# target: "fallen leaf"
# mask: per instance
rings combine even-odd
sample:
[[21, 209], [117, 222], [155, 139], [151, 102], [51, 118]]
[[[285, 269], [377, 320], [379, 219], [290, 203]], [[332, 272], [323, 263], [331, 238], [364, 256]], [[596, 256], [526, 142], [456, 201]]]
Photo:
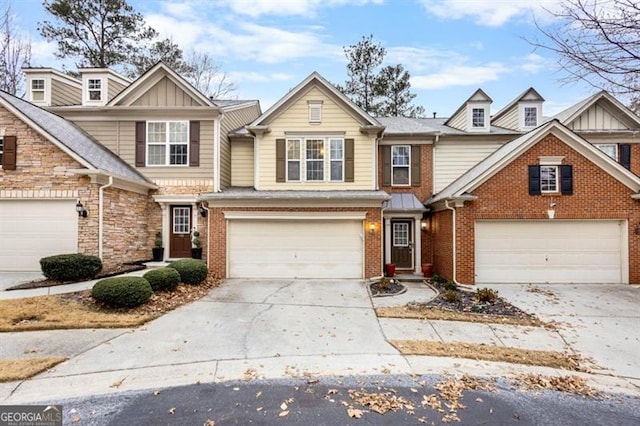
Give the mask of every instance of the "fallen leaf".
[[260, 391], [256, 393], [256, 398], [258, 398], [262, 395], [262, 391]]
[[153, 393], [153, 395], [157, 396], [158, 395], [161, 393], [159, 390], [154, 390]]
[[124, 378], [123, 378], [119, 381], [115, 382], [110, 385], [111, 388], [117, 388], [122, 385], [122, 384], [127, 377], [126, 375]]
[[347, 415], [348, 413], [349, 417], [359, 419], [362, 417], [363, 412], [362, 410], [350, 408], [350, 409], [347, 410]]
[[175, 414], [176, 409], [177, 408], [173, 407], [168, 410], [168, 414], [172, 414], [171, 415]]
[[289, 411], [282, 411], [281, 413], [280, 411], [279, 417], [283, 417], [288, 415], [289, 413]]
[[280, 409], [284, 411], [285, 410], [287, 410], [288, 406], [285, 402], [283, 402], [280, 407]]
[[207, 419], [203, 425], [204, 426], [215, 426], [215, 422], [213, 420], [209, 419]]

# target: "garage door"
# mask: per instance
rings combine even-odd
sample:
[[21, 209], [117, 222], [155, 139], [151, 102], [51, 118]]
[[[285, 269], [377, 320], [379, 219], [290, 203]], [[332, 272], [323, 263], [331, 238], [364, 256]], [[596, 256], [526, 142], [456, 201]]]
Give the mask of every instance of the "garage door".
[[363, 221], [354, 220], [228, 220], [228, 261], [230, 277], [257, 278], [363, 278]]
[[41, 257], [56, 254], [77, 252], [78, 222], [78, 216], [75, 210], [75, 200], [37, 200], [32, 201], [0, 200], [0, 271], [40, 271], [39, 261]]
[[627, 258], [626, 243], [626, 222], [622, 221], [522, 221], [476, 222], [475, 237], [476, 283], [526, 283], [531, 282], [546, 283], [621, 283], [627, 280], [625, 263]]

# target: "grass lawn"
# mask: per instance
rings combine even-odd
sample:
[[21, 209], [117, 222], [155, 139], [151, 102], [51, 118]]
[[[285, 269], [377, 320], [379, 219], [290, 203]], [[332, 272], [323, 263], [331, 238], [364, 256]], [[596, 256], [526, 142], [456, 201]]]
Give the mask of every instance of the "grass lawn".
[[52, 357], [0, 360], [0, 382], [6, 382], [26, 379], [42, 372], [68, 359], [65, 357], [58, 357], [52, 356]]

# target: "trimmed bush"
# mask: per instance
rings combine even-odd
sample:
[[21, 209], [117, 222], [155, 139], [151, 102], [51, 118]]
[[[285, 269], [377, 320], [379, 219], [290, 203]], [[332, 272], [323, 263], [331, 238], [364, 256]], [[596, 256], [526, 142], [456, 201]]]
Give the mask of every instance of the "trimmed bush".
[[130, 276], [103, 279], [97, 282], [92, 289], [92, 297], [98, 301], [114, 307], [126, 307], [128, 308], [138, 306], [148, 301], [153, 293], [151, 286], [145, 278]]
[[455, 282], [451, 281], [447, 281], [444, 285], [444, 289], [447, 290], [457, 291], [457, 286]]
[[460, 298], [458, 294], [455, 290], [446, 290], [443, 294], [444, 299], [449, 302], [457, 302], [461, 299]]
[[45, 257], [40, 259], [41, 270], [44, 276], [49, 279], [59, 281], [74, 281], [88, 279], [93, 279], [102, 269], [102, 263], [99, 257], [80, 254], [63, 254]]
[[172, 268], [164, 267], [166, 268], [153, 269], [144, 274], [143, 278], [145, 278], [150, 284], [153, 291], [172, 291], [176, 289], [181, 280], [178, 271]]
[[203, 282], [207, 277], [208, 273], [208, 269], [205, 263], [200, 260], [194, 259], [183, 259], [169, 263], [171, 264], [167, 267], [175, 269], [179, 273], [181, 282], [187, 284], [197, 285]]
[[447, 279], [435, 273], [434, 273], [431, 278], [432, 282], [436, 283], [443, 284], [447, 282]]

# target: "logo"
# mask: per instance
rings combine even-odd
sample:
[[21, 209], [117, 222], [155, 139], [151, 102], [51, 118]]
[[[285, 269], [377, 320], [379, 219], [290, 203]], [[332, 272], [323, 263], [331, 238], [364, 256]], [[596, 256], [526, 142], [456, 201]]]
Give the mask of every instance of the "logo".
[[62, 405], [50, 405], [46, 406], [36, 405], [8, 405], [6, 406], [0, 406], [0, 426], [62, 426]]

